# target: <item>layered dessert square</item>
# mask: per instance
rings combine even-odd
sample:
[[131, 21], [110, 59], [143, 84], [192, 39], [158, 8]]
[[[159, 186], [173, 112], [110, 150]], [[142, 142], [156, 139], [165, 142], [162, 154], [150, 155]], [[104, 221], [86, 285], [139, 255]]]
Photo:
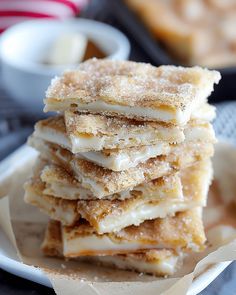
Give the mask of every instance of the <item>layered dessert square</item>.
[[164, 276], [173, 274], [181, 265], [183, 258], [191, 253], [202, 251], [207, 246], [202, 219], [202, 210], [206, 206], [208, 190], [213, 176], [211, 158], [214, 153], [215, 134], [211, 123], [215, 116], [215, 108], [207, 103], [207, 98], [220, 78], [220, 73], [198, 67], [188, 68], [172, 66], [155, 67], [144, 63], [92, 59], [79, 65], [78, 69], [67, 71], [60, 77], [53, 80], [47, 91], [44, 110], [60, 112], [55, 116], [37, 122], [33, 133], [27, 142], [40, 153], [30, 178], [25, 184], [25, 201], [37, 207], [50, 218], [42, 245], [42, 250], [45, 255], [77, 260], [78, 263], [88, 262], [120, 269], [130, 270]]
[[213, 90], [214, 83], [218, 83], [220, 79], [220, 72], [212, 71], [198, 67], [189, 68], [170, 66], [164, 66], [156, 67], [146, 64], [131, 62], [126, 62], [92, 59], [80, 65], [77, 70], [69, 71], [65, 72], [62, 77], [54, 79], [50, 87], [48, 88], [45, 100], [45, 111], [63, 111], [70, 110], [81, 111], [133, 118], [149, 121], [156, 121], [172, 123], [177, 125], [185, 124], [190, 118], [192, 113], [203, 105]]

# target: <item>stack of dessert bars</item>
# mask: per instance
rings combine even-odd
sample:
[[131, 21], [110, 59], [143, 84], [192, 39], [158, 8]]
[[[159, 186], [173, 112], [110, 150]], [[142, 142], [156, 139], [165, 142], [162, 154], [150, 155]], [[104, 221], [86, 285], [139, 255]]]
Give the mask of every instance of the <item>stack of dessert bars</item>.
[[29, 144], [40, 152], [31, 178], [25, 185], [25, 201], [36, 206], [50, 217], [42, 247], [44, 254], [51, 256], [61, 256], [67, 258], [79, 258], [83, 261], [93, 262], [121, 269], [128, 269], [158, 275], [171, 275], [180, 266], [183, 259], [189, 253], [203, 250], [206, 242], [202, 220], [202, 207], [206, 205], [208, 189], [212, 178], [211, 157], [214, 151], [215, 137], [211, 122], [215, 115], [215, 109], [207, 103], [207, 98], [213, 90], [214, 83], [219, 83], [220, 73], [197, 67], [189, 68], [170, 66], [155, 67], [148, 64], [125, 61], [116, 61], [92, 59], [80, 65], [78, 69], [65, 72], [62, 77], [54, 79], [46, 93], [45, 110], [59, 112], [59, 114], [36, 123], [34, 132], [28, 140]]

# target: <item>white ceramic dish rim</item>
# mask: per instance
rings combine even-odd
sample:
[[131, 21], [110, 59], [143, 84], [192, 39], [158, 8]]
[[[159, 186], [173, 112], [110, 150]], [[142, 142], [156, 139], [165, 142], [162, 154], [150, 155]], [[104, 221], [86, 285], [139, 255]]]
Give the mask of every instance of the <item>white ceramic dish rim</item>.
[[3, 62], [15, 67], [15, 68], [30, 72], [37, 74], [43, 74], [47, 75], [52, 72], [65, 69], [69, 67], [73, 67], [73, 65], [53, 66], [49, 66], [41, 64], [37, 62], [33, 62], [25, 63], [24, 62], [18, 63], [14, 62], [11, 57], [7, 54], [7, 50], [8, 49], [4, 48], [6, 42], [22, 29], [24, 29], [28, 26], [52, 24], [58, 24], [59, 26], [66, 25], [64, 26], [84, 27], [82, 26], [89, 28], [93, 27], [100, 31], [101, 39], [107, 34], [115, 40], [117, 45], [117, 50], [112, 53], [112, 54], [107, 56], [107, 58], [112, 59], [122, 59], [118, 56], [129, 56], [130, 50], [130, 44], [128, 39], [122, 32], [115, 28], [107, 24], [100, 22], [92, 20], [80, 18], [76, 19], [72, 18], [70, 19], [63, 20], [45, 19], [24, 21], [9, 28], [1, 34], [1, 40], [0, 57]]
[[[0, 244], [0, 267], [8, 272], [31, 281], [35, 282], [48, 287], [52, 288], [52, 284], [43, 272], [39, 268], [32, 266], [27, 265], [17, 260], [10, 257], [2, 250]], [[193, 280], [193, 282], [187, 294], [189, 295], [193, 295], [197, 294], [206, 288], [226, 267], [232, 263], [232, 261], [227, 261], [225, 262], [217, 263], [212, 265]], [[0, 163], [0, 181], [8, 178], [17, 167], [12, 168], [11, 162], [18, 163], [18, 166], [22, 166], [24, 161], [28, 161], [28, 158], [36, 152], [31, 148], [25, 145], [19, 148], [13, 153], [1, 162]], [[7, 239], [0, 228], [0, 239]], [[16, 158], [20, 158], [24, 160], [21, 161], [15, 161]], [[24, 156], [27, 155], [27, 157]]]

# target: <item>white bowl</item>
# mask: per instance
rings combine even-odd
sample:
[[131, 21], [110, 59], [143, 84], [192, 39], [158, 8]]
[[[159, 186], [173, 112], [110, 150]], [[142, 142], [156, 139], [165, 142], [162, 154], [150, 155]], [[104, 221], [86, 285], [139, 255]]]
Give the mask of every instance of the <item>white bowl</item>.
[[105, 53], [108, 59], [120, 60], [124, 60], [129, 57], [130, 49], [130, 45], [126, 36], [116, 29], [108, 25], [95, 21], [83, 19], [72, 19], [67, 21], [49, 20], [34, 20], [15, 25], [7, 30], [2, 34], [1, 41], [0, 55], [2, 64], [2, 76], [3, 84], [10, 96], [22, 104], [29, 106], [36, 112], [41, 112], [43, 107], [43, 100], [46, 90], [49, 85], [52, 78], [62, 73], [69, 66], [51, 66], [41, 63], [46, 55], [53, 41], [59, 34], [67, 32], [80, 32], [86, 35], [89, 39], [94, 41]]

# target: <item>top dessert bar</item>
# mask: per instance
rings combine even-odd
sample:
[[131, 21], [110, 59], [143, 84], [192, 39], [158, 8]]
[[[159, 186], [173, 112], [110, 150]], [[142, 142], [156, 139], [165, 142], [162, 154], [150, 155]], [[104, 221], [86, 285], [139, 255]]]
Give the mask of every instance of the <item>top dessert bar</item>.
[[156, 121], [172, 123], [178, 125], [186, 124], [189, 120], [192, 114], [200, 108], [207, 100], [207, 98], [213, 90], [214, 83], [218, 83], [220, 79], [220, 73], [216, 71], [211, 71], [198, 67], [187, 68], [172, 66], [165, 66], [155, 67], [148, 64], [131, 62], [132, 61], [117, 61], [92, 59], [83, 63], [75, 70], [67, 71], [60, 77], [53, 80], [46, 94], [45, 105], [45, 111], [64, 111], [68, 110], [95, 113], [132, 118], [149, 121]]

